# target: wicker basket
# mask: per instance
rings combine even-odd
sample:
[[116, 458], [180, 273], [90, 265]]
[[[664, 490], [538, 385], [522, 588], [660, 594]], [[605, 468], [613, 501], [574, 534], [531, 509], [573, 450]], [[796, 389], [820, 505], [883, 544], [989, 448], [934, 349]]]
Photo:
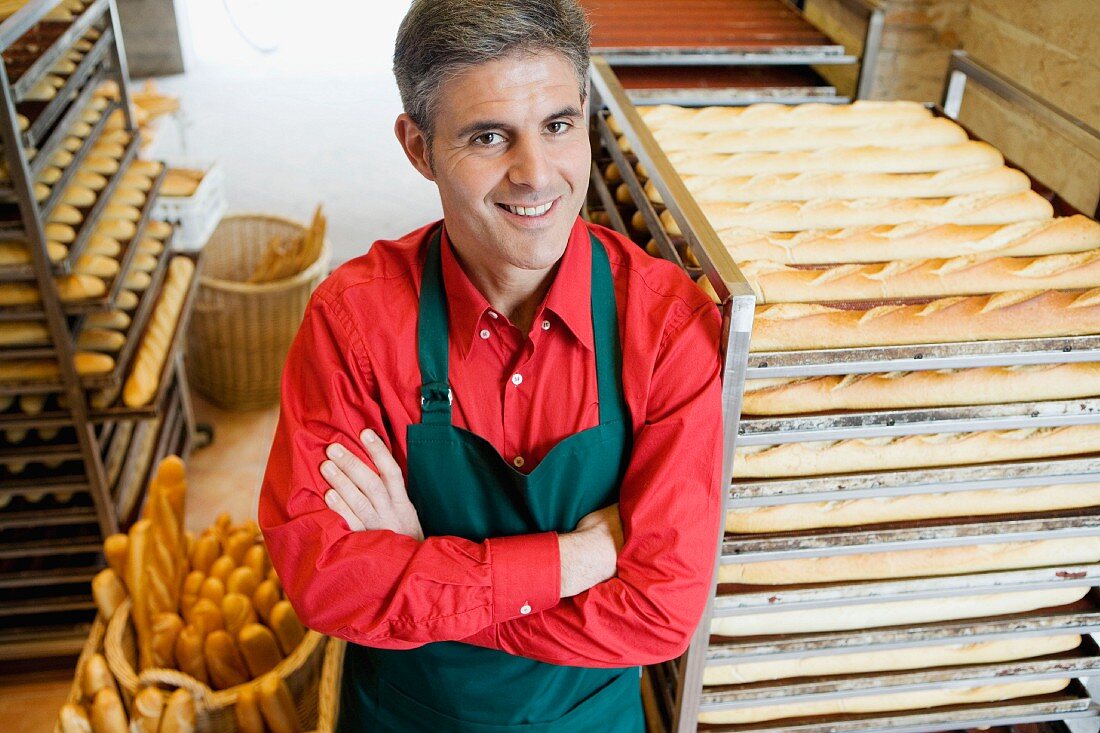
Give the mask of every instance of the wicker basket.
[[[76, 664], [73, 682], [65, 702], [74, 704], [80, 703], [83, 695], [83, 675], [85, 664], [92, 655], [103, 652], [103, 644], [107, 625], [101, 614], [97, 614]], [[54, 726], [54, 733], [62, 733], [59, 719]], [[318, 733], [331, 733], [331, 731], [318, 731]]]
[[[127, 707], [131, 706], [133, 698], [140, 689], [154, 685], [161, 687], [180, 687], [190, 690], [195, 701], [196, 715], [195, 733], [237, 733], [234, 710], [240, 686], [216, 691], [192, 677], [177, 670], [148, 669], [138, 674], [136, 668], [136, 636], [130, 620], [131, 601], [127, 598], [117, 609], [108, 624], [104, 641], [105, 654], [110, 670], [114, 674]], [[268, 674], [275, 674], [284, 680], [295, 702], [301, 730], [313, 730], [319, 719], [319, 694], [327, 637], [309, 630], [302, 642]]]
[[338, 720], [341, 683], [346, 642], [331, 637], [328, 641], [318, 693], [318, 712], [317, 729], [311, 733], [334, 733]]
[[251, 284], [246, 282], [274, 236], [295, 236], [306, 229], [303, 225], [292, 220], [269, 215], [243, 214], [223, 218], [205, 247], [204, 265], [188, 336], [188, 371], [191, 383], [200, 393], [224, 408], [243, 410], [268, 406], [278, 401], [282, 369], [291, 343], [298, 329], [311, 293], [326, 275], [332, 247], [326, 237], [318, 260], [295, 276], [271, 283]]

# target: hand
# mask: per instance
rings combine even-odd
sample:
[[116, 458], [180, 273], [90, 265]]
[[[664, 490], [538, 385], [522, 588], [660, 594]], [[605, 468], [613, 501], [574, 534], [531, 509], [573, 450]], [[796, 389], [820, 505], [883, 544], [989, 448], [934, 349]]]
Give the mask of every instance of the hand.
[[593, 512], [582, 518], [573, 532], [558, 535], [561, 570], [561, 581], [560, 596], [564, 598], [573, 596], [585, 591], [598, 584], [614, 577], [617, 571], [617, 559], [623, 545], [623, 536], [618, 503], [604, 509]]
[[321, 464], [320, 470], [331, 489], [325, 493], [326, 504], [344, 519], [352, 531], [387, 529], [423, 541], [423, 534], [415, 507], [410, 502], [400, 468], [384, 444], [372, 430], [366, 429], [359, 436], [379, 472], [374, 471], [350, 451], [338, 443], [330, 444], [325, 451], [329, 459]]

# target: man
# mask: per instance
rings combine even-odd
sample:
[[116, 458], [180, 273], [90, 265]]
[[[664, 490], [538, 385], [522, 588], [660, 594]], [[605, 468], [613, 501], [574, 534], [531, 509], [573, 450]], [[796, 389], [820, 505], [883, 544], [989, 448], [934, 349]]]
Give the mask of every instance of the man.
[[341, 700], [340, 731], [488, 731], [638, 733], [643, 730], [638, 666], [674, 658], [685, 650], [706, 602], [716, 551], [721, 440], [717, 311], [681, 272], [616, 234], [579, 220], [592, 159], [584, 109], [589, 40], [583, 14], [571, 0], [414, 0], [398, 34], [394, 67], [405, 110], [394, 129], [412, 165], [439, 188], [445, 218], [394, 241], [377, 241], [368, 253], [341, 266], [315, 293], [285, 367], [281, 416], [262, 489], [259, 518], [286, 593], [308, 626], [348, 640]]

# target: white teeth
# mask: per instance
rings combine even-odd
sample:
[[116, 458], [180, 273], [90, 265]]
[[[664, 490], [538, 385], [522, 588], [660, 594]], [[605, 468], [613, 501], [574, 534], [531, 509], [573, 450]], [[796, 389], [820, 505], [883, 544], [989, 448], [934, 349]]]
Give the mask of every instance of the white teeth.
[[554, 202], [552, 202], [536, 207], [521, 207], [509, 205], [505, 205], [505, 208], [514, 214], [522, 216], [540, 216], [546, 213], [551, 207]]

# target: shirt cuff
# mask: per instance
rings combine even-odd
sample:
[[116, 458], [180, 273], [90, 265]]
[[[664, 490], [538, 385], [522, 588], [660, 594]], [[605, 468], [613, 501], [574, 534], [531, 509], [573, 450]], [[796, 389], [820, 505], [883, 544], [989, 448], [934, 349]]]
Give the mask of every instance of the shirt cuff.
[[488, 539], [492, 564], [493, 622], [495, 624], [546, 610], [555, 606], [560, 599], [560, 562], [557, 533], [548, 532], [536, 534]]

